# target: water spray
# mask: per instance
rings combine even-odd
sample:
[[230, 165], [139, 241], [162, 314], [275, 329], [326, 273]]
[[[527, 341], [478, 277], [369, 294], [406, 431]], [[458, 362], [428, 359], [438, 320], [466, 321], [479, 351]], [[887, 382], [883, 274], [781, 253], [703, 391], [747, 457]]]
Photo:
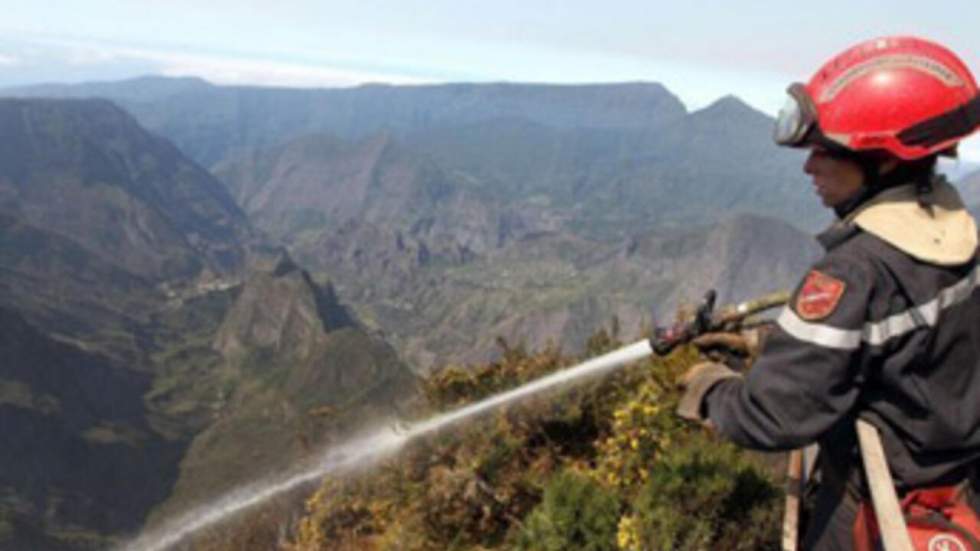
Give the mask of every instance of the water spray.
[[273, 498], [297, 489], [314, 482], [326, 475], [347, 473], [366, 468], [398, 451], [410, 437], [388, 427], [355, 437], [342, 445], [325, 450], [312, 463], [307, 462], [305, 468], [295, 469], [289, 474], [264, 480], [232, 491], [163, 524], [118, 547], [116, 551], [164, 551], [180, 543], [186, 538], [202, 529], [209, 527]]
[[195, 532], [220, 522], [267, 500], [306, 485], [328, 475], [336, 475], [366, 468], [397, 452], [410, 440], [429, 434], [533, 394], [574, 382], [579, 382], [652, 355], [653, 349], [649, 340], [646, 339], [577, 365], [537, 379], [512, 390], [503, 392], [478, 402], [413, 425], [394, 424], [353, 439], [341, 446], [327, 449], [312, 464], [290, 475], [268, 480], [233, 491], [160, 526], [121, 547], [119, 551], [163, 551], [177, 544]]
[[580, 383], [655, 354], [662, 355], [706, 332], [732, 330], [753, 314], [786, 303], [786, 293], [777, 293], [714, 312], [715, 295], [712, 291], [707, 294], [691, 320], [683, 321], [668, 329], [656, 329], [653, 339], [644, 339], [569, 368], [563, 369], [472, 404], [412, 425], [403, 425], [397, 422], [354, 438], [343, 444], [323, 451], [304, 466], [285, 475], [255, 483], [228, 493], [148, 532], [120, 547], [118, 551], [165, 551], [201, 529], [211, 526], [275, 497], [314, 482], [325, 476], [348, 473], [367, 468], [381, 460], [395, 454], [410, 440], [430, 434], [532, 395], [563, 386]]

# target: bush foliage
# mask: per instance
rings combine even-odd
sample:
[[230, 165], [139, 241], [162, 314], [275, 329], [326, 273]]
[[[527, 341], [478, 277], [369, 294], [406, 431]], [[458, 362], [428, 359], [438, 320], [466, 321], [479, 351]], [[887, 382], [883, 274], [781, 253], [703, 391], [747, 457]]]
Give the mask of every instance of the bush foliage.
[[541, 503], [531, 512], [517, 538], [517, 547], [526, 550], [559, 551], [599, 551], [614, 548], [621, 506], [618, 494], [611, 489], [607, 489], [590, 477], [571, 470], [562, 470], [552, 477], [545, 489]]
[[[678, 394], [673, 381], [698, 357], [693, 349], [682, 349], [667, 358], [651, 359], [590, 383], [531, 398], [454, 429], [411, 444], [398, 458], [358, 479], [327, 480], [306, 503], [306, 510], [285, 548], [291, 551], [350, 550], [424, 551], [513, 549], [536, 550], [625, 550], [778, 549], [782, 498], [775, 477], [755, 458], [674, 416]], [[452, 409], [513, 387], [576, 362], [552, 347], [533, 354], [502, 342], [502, 359], [477, 368], [447, 368], [432, 375], [424, 384], [425, 416]], [[589, 341], [589, 355], [618, 347], [615, 336], [602, 331]]]

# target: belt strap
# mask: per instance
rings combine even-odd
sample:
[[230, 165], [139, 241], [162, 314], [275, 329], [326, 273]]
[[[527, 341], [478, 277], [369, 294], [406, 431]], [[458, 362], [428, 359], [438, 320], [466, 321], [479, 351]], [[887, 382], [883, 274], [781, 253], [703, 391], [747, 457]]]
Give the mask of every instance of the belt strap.
[[804, 464], [803, 449], [797, 449], [790, 452], [788, 459], [784, 516], [782, 532], [782, 551], [797, 551], [799, 539], [799, 522], [802, 496], [804, 485]]
[[876, 517], [881, 533], [885, 551], [914, 551], [904, 517], [887, 463], [880, 436], [876, 427], [865, 421], [858, 419], [856, 425], [859, 445], [869, 486]]

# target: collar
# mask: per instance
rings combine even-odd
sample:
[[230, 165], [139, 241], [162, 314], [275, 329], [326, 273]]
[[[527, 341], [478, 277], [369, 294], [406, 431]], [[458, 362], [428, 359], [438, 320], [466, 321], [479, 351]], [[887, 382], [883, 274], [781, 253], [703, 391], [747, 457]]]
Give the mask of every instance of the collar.
[[828, 252], [837, 247], [861, 231], [857, 226], [844, 221], [838, 220], [825, 230], [816, 236], [817, 240], [824, 249]]
[[967, 212], [957, 191], [946, 180], [937, 180], [930, 192], [919, 196], [913, 183], [884, 190], [862, 205], [839, 223], [843, 225], [856, 227], [881, 239], [916, 259], [935, 265], [959, 265], [971, 260], [976, 253], [978, 242], [977, 227], [971, 215]]

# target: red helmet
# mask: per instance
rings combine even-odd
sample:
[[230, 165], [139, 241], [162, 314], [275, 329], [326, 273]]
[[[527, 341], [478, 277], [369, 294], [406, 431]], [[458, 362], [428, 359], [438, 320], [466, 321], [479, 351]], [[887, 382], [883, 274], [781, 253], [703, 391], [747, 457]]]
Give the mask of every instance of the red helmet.
[[915, 37], [887, 37], [864, 42], [845, 51], [827, 62], [806, 85], [793, 83], [788, 90], [790, 97], [777, 119], [773, 137], [779, 145], [800, 146], [817, 143], [853, 151], [884, 150], [902, 159], [913, 160], [947, 150], [980, 127], [980, 95], [977, 84], [966, 65], [953, 53], [939, 44]]

